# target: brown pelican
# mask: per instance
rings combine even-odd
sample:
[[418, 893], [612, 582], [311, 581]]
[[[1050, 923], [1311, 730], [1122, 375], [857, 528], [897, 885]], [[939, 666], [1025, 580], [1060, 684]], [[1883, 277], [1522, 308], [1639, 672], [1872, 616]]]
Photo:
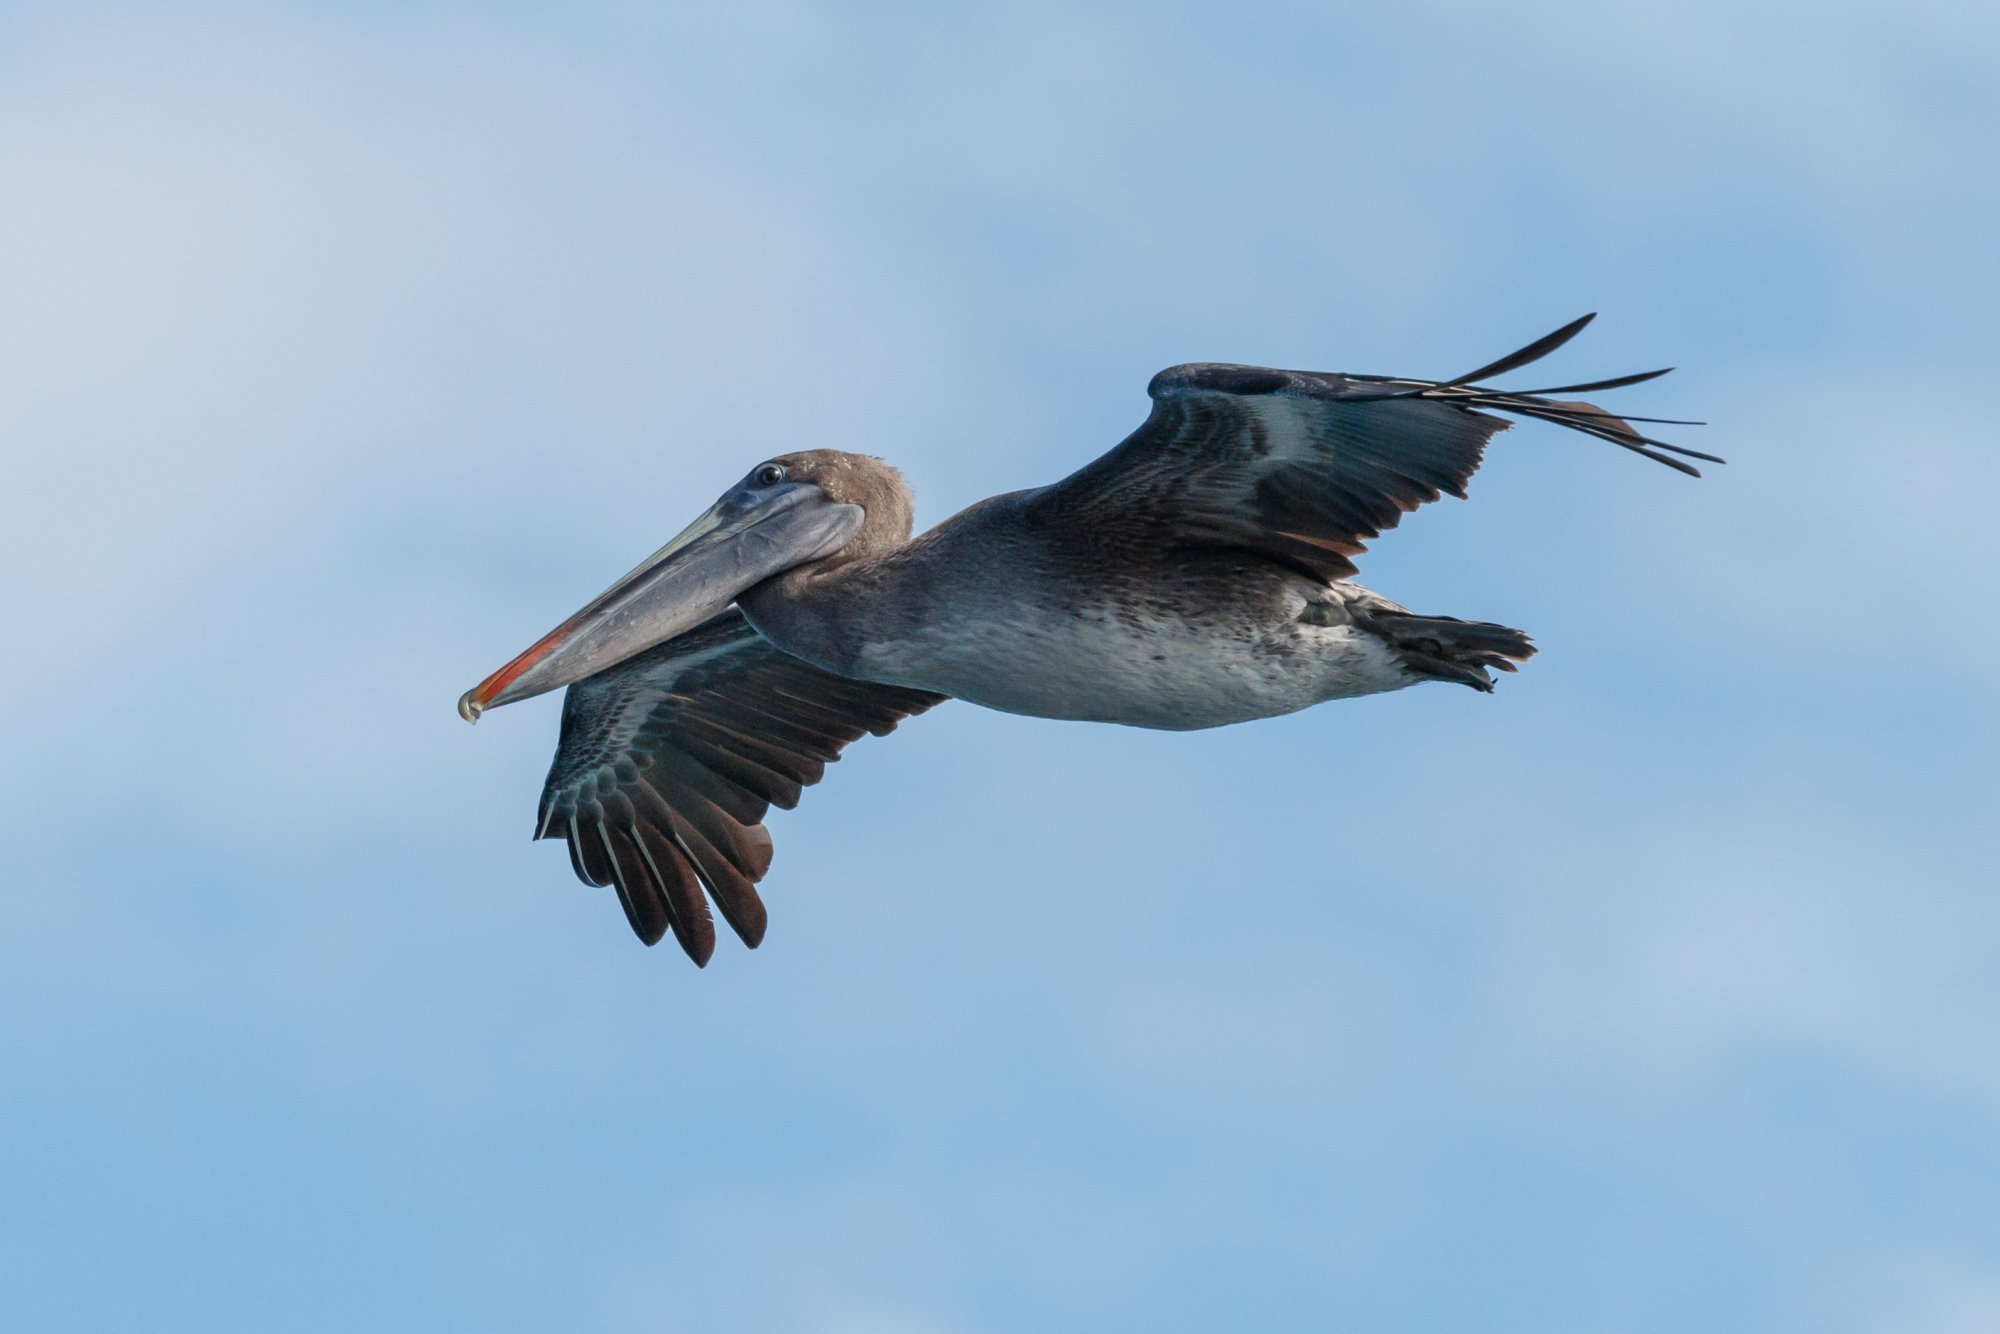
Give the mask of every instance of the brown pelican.
[[1698, 477], [1678, 456], [1722, 460], [1648, 438], [1599, 407], [1549, 396], [1634, 385], [1666, 371], [1515, 393], [1477, 384], [1529, 364], [1567, 342], [1593, 317], [1588, 315], [1508, 356], [1446, 382], [1199, 363], [1172, 367], [1152, 379], [1150, 417], [1119, 446], [1057, 484], [985, 499], [913, 539], [911, 498], [897, 471], [878, 459], [816, 448], [762, 461], [681, 535], [460, 699], [464, 717], [567, 685], [559, 745], [541, 800], [535, 837], [565, 839], [578, 877], [615, 888], [632, 928], [649, 946], [669, 931], [697, 965], [708, 961], [716, 939], [707, 899], [751, 948], [763, 938], [767, 914], [756, 889], [773, 856], [763, 820], [771, 804], [790, 809], [848, 744], [953, 697], [1012, 713], [1170, 729], [1210, 728], [1433, 680], [1492, 690], [1491, 669], [1511, 671], [1535, 651], [1525, 633], [1501, 625], [1414, 613], [1350, 581], [1363, 543], [1443, 492], [1461, 496], [1504, 412], [1566, 426]]

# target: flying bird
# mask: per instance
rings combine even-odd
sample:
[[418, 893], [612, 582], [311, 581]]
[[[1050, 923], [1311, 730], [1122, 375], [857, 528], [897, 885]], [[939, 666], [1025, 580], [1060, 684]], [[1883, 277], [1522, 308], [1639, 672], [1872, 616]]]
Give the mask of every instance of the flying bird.
[[848, 744], [952, 698], [1016, 714], [1180, 730], [1216, 727], [1435, 680], [1484, 690], [1536, 651], [1526, 633], [1497, 624], [1415, 613], [1351, 581], [1364, 543], [1442, 493], [1460, 497], [1507, 413], [1571, 428], [1696, 477], [1686, 459], [1723, 460], [1646, 437], [1628, 419], [1559, 395], [1633, 386], [1666, 370], [1545, 389], [1509, 392], [1480, 384], [1541, 359], [1584, 329], [1588, 315], [1491, 364], [1444, 382], [1206, 363], [1172, 366], [1150, 381], [1151, 415], [1122, 443], [1059, 483], [987, 498], [913, 538], [911, 495], [897, 471], [879, 459], [819, 448], [764, 460], [657, 553], [461, 698], [463, 717], [567, 685], [557, 751], [542, 794], [534, 837], [564, 839], [579, 878], [615, 890], [633, 931], [649, 946], [670, 933], [696, 965], [708, 962], [717, 940], [709, 901], [748, 947], [761, 943], [768, 919], [757, 888], [772, 860], [767, 808], [791, 808]]

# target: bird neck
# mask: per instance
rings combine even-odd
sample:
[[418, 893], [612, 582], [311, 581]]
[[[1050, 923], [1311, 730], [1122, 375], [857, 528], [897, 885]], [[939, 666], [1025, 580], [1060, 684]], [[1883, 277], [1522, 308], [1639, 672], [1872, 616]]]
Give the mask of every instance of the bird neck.
[[737, 601], [747, 618], [776, 647], [827, 671], [853, 676], [858, 667], [860, 653], [874, 629], [874, 612], [880, 610], [880, 565], [885, 563], [879, 558], [860, 560], [840, 559], [810, 563], [770, 578], [739, 595]]

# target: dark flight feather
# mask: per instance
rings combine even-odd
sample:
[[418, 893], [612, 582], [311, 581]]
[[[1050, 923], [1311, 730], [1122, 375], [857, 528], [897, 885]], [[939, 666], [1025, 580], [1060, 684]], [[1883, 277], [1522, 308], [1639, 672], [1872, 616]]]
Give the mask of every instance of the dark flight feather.
[[1446, 382], [1450, 386], [1457, 386], [1504, 374], [1541, 359], [1570, 341], [1597, 317], [1593, 311], [1540, 338], [1522, 348], [1476, 370]]

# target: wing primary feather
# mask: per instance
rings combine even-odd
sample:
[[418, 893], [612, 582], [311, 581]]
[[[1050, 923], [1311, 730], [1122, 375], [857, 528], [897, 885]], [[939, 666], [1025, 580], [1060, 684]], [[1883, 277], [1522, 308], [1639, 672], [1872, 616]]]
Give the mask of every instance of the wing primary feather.
[[1656, 370], [1585, 383], [1530, 390], [1507, 391], [1515, 396], [1524, 397], [1560, 393], [1597, 391], [1625, 387], [1653, 380], [1667, 375], [1675, 368], [1669, 367]]
[[[713, 925], [703, 891], [706, 884], [695, 853], [684, 836], [680, 822], [670, 814], [664, 825], [653, 826], [655, 831], [664, 835], [676, 852], [679, 865], [685, 873], [679, 883], [681, 894], [674, 902], [676, 921], [685, 915], [690, 924], [699, 923], [713, 950]], [[693, 949], [689, 947], [690, 958], [697, 958], [697, 963], [705, 963], [705, 955], [697, 957]], [[683, 939], [684, 948], [689, 948]]]
[[809, 755], [804, 755], [740, 728], [733, 728], [713, 719], [691, 717], [683, 721], [685, 728], [692, 733], [705, 736], [712, 744], [725, 745], [734, 752], [784, 775], [801, 787], [816, 784], [823, 775], [826, 762]]
[[732, 719], [739, 718], [762, 739], [783, 744], [804, 755], [826, 762], [836, 759], [842, 746], [860, 735], [862, 729], [854, 727], [852, 736], [831, 738], [823, 728], [785, 716], [763, 703], [744, 699], [729, 701], [728, 712]]
[[1605, 426], [1572, 416], [1522, 407], [1508, 409], [1584, 433], [1616, 445], [1694, 477], [1701, 477], [1699, 470], [1667, 454], [1655, 453], [1649, 446], [1659, 444], [1635, 432], [1621, 433]]
[[578, 817], [573, 815], [570, 819], [570, 844], [575, 860], [580, 867], [582, 877], [588, 883], [600, 887], [612, 884], [615, 877], [613, 867], [607, 862], [598, 862], [593, 844], [582, 832]]
[[[666, 786], [686, 788], [741, 823], [754, 824], [761, 820], [770, 803], [760, 795], [730, 780], [685, 752], [675, 751], [657, 757], [647, 771], [653, 777], [667, 780]], [[636, 773], [626, 786], [628, 791], [643, 785], [656, 792], [663, 785]]]
[[651, 828], [641, 828], [632, 840], [659, 888], [668, 926], [673, 930], [677, 942], [697, 967], [705, 967], [712, 956], [715, 944], [713, 925], [702, 897], [700, 886], [678, 850], [669, 846], [660, 847], [658, 857], [651, 845], [660, 837]]
[[761, 841], [749, 833], [763, 827], [756, 821], [739, 821], [713, 804], [696, 797], [669, 804], [658, 790], [646, 785], [632, 793], [637, 804], [643, 806], [654, 824], [669, 824], [678, 835], [698, 835], [701, 846], [689, 849], [706, 881], [708, 863], [717, 859], [704, 853], [717, 854], [749, 881], [759, 880], [768, 868], [770, 849], [767, 837]]
[[565, 838], [565, 848], [569, 855], [573, 870], [578, 879], [588, 885], [597, 886], [582, 858], [579, 848], [581, 836], [577, 829], [577, 821], [572, 817], [568, 822], [568, 832]]
[[[1615, 381], [1527, 391], [1505, 391], [1470, 387], [1434, 386], [1432, 392], [1423, 396], [1463, 402], [1496, 410], [1512, 410], [1511, 405], [1520, 402], [1530, 402], [1567, 408], [1572, 405], [1548, 399], [1547, 394], [1582, 392], [1617, 386]], [[1673, 419], [1625, 414], [1615, 414], [1591, 404], [1574, 405], [1598, 415], [1615, 416], [1624, 421], [1641, 421], [1656, 424], [1695, 426], [1708, 425], [1705, 421], [1690, 419]], [[1707, 455], [1695, 455], [1722, 462]]]
[[[1561, 401], [1497, 391], [1439, 386], [1423, 396], [1461, 406], [1514, 413], [1574, 429], [1602, 438], [1699, 478], [1700, 472], [1650, 452], [1651, 448], [1719, 464], [1727, 462], [1719, 456], [1647, 437], [1629, 427], [1630, 420], [1658, 421], [1663, 419], [1625, 418], [1589, 403]], [[1675, 424], [1700, 425], [1694, 422], [1671, 422]]]
[[1543, 420], [1596, 434], [1609, 433], [1605, 438], [1637, 441], [1646, 445], [1678, 454], [1720, 464], [1727, 462], [1721, 457], [1651, 438], [1629, 428], [1631, 420], [1649, 421], [1654, 419], [1622, 417], [1591, 405], [1531, 400], [1520, 406], [1506, 405], [1500, 410], [1515, 411]]
[[1677, 461], [1650, 451], [1656, 449], [1720, 464], [1727, 462], [1719, 457], [1653, 439], [1631, 429], [1622, 418], [1588, 405], [1572, 405], [1536, 401], [1505, 405], [1504, 409], [1580, 431], [1617, 444], [1699, 478], [1699, 471]]
[[692, 759], [783, 810], [795, 807], [802, 792], [801, 783], [748, 757], [737, 753], [708, 738], [695, 736], [691, 730], [681, 747]]
[[755, 894], [754, 880], [740, 868], [726, 851], [717, 848], [710, 836], [712, 832], [685, 812], [672, 811], [671, 830], [676, 844], [686, 852], [703, 885], [720, 906], [725, 900], [736, 902]]
[[[627, 866], [628, 858], [621, 858], [606, 824], [598, 822], [595, 829], [613, 868], [615, 885], [621, 904], [636, 935], [649, 947], [657, 943], [665, 934], [670, 924], [664, 899], [656, 886], [645, 873], [643, 865]], [[629, 837], [621, 830], [620, 837]]]
[[1572, 339], [1595, 319], [1597, 313], [1591, 312], [1540, 338], [1522, 348], [1478, 369], [1444, 383], [1453, 387], [1507, 373], [1545, 357]]
[[781, 700], [783, 707], [803, 720], [808, 719], [815, 725], [834, 731], [854, 726], [857, 714], [864, 711], [851, 708], [843, 710], [839, 705], [824, 698], [818, 698], [774, 682], [766, 691], [766, 699], [775, 704]]
[[[1643, 422], [1651, 424], [1659, 424], [1693, 426], [1705, 426], [1711, 424], [1705, 421], [1690, 419], [1671, 419], [1620, 413], [1620, 420], [1628, 422]], [[1700, 457], [1713, 457], [1704, 455], [1696, 455]], [[1683, 451], [1691, 453], [1694, 451]]]

